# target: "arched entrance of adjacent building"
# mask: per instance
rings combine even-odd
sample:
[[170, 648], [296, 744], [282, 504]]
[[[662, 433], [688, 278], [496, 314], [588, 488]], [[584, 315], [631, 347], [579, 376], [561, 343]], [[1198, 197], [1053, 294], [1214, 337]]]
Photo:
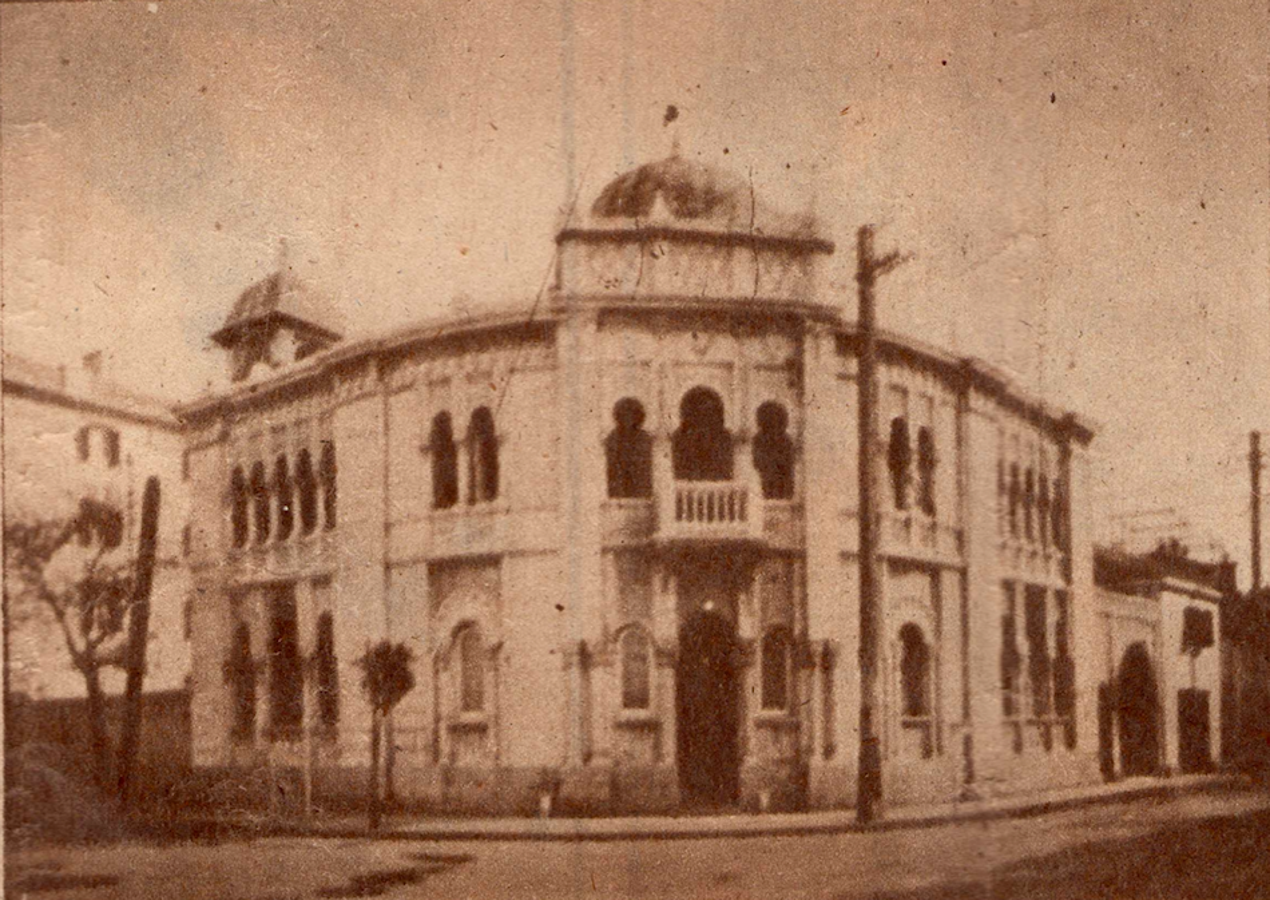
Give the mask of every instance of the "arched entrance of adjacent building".
[[1135, 642], [1126, 650], [1119, 668], [1116, 696], [1119, 728], [1121, 773], [1126, 776], [1153, 774], [1159, 769], [1159, 700], [1155, 676], [1150, 656], [1144, 644]]
[[683, 624], [681, 632], [676, 679], [677, 713], [677, 757], [680, 787], [685, 803], [728, 804], [737, 799], [739, 775], [738, 719], [738, 680], [735, 668], [735, 630], [732, 623], [717, 613], [698, 613]]

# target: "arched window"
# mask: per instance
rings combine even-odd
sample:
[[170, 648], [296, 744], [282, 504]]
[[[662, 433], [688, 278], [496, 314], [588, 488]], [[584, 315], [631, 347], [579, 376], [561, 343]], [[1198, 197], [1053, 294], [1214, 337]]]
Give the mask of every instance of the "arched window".
[[1019, 537], [1019, 509], [1022, 499], [1022, 490], [1019, 465], [1013, 462], [1010, 466], [1010, 473], [1008, 489], [1008, 508], [1009, 530], [1012, 537]]
[[913, 718], [930, 716], [930, 654], [921, 629], [915, 624], [907, 623], [900, 630], [901, 656], [900, 662], [903, 716]]
[[622, 708], [630, 710], [646, 710], [650, 707], [651, 695], [651, 647], [649, 639], [643, 630], [637, 627], [633, 627], [626, 630], [621, 639], [621, 666]]
[[231, 526], [233, 546], [240, 548], [246, 545], [249, 534], [249, 499], [247, 482], [242, 466], [236, 466], [233, 471], [231, 481]]
[[318, 519], [317, 504], [317, 484], [309, 449], [302, 449], [298, 455], [296, 466], [296, 480], [299, 498], [301, 533], [305, 535], [311, 534], [316, 527]]
[[250, 484], [254, 516], [255, 541], [258, 545], [265, 543], [269, 537], [271, 518], [271, 504], [268, 485], [264, 463], [258, 461], [252, 465]]
[[442, 412], [433, 417], [429, 442], [431, 462], [433, 505], [434, 509], [447, 509], [453, 507], [458, 501], [458, 454], [454, 438], [451, 418], [448, 412]]
[[690, 481], [729, 481], [733, 476], [733, 458], [731, 438], [725, 426], [723, 402], [714, 391], [699, 386], [685, 393], [680, 405], [680, 425], [672, 437], [672, 453], [675, 479]]
[[318, 721], [322, 727], [329, 730], [337, 726], [339, 719], [339, 699], [338, 664], [335, 649], [333, 618], [332, 613], [324, 612], [318, 615], [313, 663], [314, 667]]
[[239, 742], [248, 742], [254, 737], [256, 713], [256, 685], [254, 663], [252, 658], [250, 629], [245, 622], [239, 622], [234, 630], [228, 657], [225, 664], [225, 678], [230, 687], [233, 711], [231, 738]]
[[634, 398], [624, 398], [616, 403], [613, 410], [615, 427], [605, 439], [608, 496], [612, 498], [647, 498], [652, 496], [652, 437], [641, 428], [645, 420], [644, 407]]
[[274, 490], [277, 500], [277, 527], [275, 533], [276, 540], [283, 541], [290, 537], [294, 527], [293, 490], [291, 482], [288, 461], [286, 455], [279, 455], [276, 460], [274, 472]]
[[460, 711], [465, 712], [479, 712], [484, 710], [484, 679], [483, 650], [479, 632], [473, 624], [463, 628], [457, 636], [459, 660], [459, 675]]
[[936, 512], [936, 505], [934, 481], [937, 462], [933, 433], [929, 427], [919, 427], [917, 439], [917, 462], [919, 479], [918, 494], [918, 506], [926, 515], [934, 516]]
[[892, 484], [894, 507], [898, 510], [906, 510], [909, 505], [909, 489], [912, 452], [907, 421], [902, 417], [896, 417], [891, 422], [888, 446], [888, 467]]
[[322, 492], [324, 520], [324, 527], [329, 530], [335, 528], [337, 523], [337, 465], [335, 448], [333, 440], [323, 440], [319, 468], [319, 476]]
[[789, 688], [791, 660], [791, 641], [788, 631], [782, 628], [769, 630], [764, 636], [761, 645], [761, 705], [763, 710], [774, 710], [787, 711], [790, 704], [790, 693]]
[[763, 495], [767, 499], [792, 499], [794, 492], [794, 445], [787, 433], [788, 414], [782, 405], [772, 402], [765, 402], [758, 408], [756, 418], [758, 429], [753, 445], [753, 463], [760, 479]]
[[1026, 470], [1023, 502], [1024, 506], [1024, 534], [1026, 539], [1030, 541], [1035, 538], [1035, 529], [1034, 525], [1036, 501], [1036, 483], [1034, 470], [1030, 467]]
[[492, 414], [488, 407], [483, 406], [473, 411], [467, 436], [469, 457], [469, 482], [468, 503], [492, 501], [497, 498], [499, 489], [499, 467], [498, 446]]

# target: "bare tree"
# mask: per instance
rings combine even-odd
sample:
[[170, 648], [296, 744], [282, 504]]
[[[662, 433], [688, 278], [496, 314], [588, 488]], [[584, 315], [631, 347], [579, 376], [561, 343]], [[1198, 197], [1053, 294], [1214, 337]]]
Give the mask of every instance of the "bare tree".
[[62, 637], [71, 663], [84, 679], [95, 782], [103, 790], [111, 789], [112, 745], [102, 678], [107, 668], [123, 668], [127, 660], [129, 615], [135, 604], [136, 571], [126, 552], [122, 550], [123, 514], [108, 504], [83, 498], [75, 515], [61, 518], [7, 517], [4, 523], [5, 559], [4, 587], [7, 606], [17, 622], [33, 623], [42, 611], [49, 613]]

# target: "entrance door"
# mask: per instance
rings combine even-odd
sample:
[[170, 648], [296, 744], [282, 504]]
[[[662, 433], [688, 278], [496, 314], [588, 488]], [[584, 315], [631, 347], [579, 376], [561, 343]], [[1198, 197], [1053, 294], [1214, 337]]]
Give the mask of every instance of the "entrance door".
[[1209, 723], [1209, 693], [1203, 690], [1183, 689], [1178, 692], [1179, 746], [1179, 765], [1182, 772], [1187, 773], [1204, 772], [1212, 769]]
[[734, 666], [735, 633], [730, 621], [715, 613], [701, 613], [686, 623], [681, 634], [676, 682], [678, 767], [681, 790], [686, 801], [711, 804], [727, 804], [736, 801], [739, 777], [737, 677]]
[[1159, 761], [1158, 738], [1159, 705], [1157, 688], [1150, 656], [1142, 643], [1135, 643], [1127, 649], [1121, 663], [1117, 693], [1119, 720], [1121, 771], [1126, 776], [1153, 774], [1157, 771]]

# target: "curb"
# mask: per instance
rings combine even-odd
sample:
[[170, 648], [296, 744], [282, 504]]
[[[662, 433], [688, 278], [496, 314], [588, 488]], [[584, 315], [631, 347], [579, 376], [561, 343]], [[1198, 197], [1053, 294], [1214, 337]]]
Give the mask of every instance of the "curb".
[[[1139, 786], [1122, 791], [1031, 802], [1017, 806], [936, 813], [908, 818], [901, 817], [868, 823], [840, 819], [823, 822], [781, 822], [782, 814], [772, 814], [761, 824], [756, 816], [719, 817], [708, 824], [686, 821], [683, 827], [672, 826], [654, 831], [643, 828], [613, 828], [614, 818], [558, 820], [575, 824], [571, 829], [536, 830], [533, 825], [541, 820], [525, 819], [523, 829], [502, 831], [474, 826], [429, 830], [425, 823], [412, 827], [387, 827], [373, 834], [364, 827], [278, 822], [244, 823], [211, 818], [177, 821], [178, 830], [218, 837], [248, 834], [252, 838], [298, 837], [349, 840], [480, 842], [598, 842], [668, 840], [699, 840], [724, 837], [747, 838], [885, 832], [1010, 819], [1032, 818], [1062, 811], [1117, 802], [1199, 793], [1248, 789], [1248, 779], [1228, 778], [1185, 785], [1163, 783]], [[591, 830], [590, 823], [600, 824], [603, 830]]]

